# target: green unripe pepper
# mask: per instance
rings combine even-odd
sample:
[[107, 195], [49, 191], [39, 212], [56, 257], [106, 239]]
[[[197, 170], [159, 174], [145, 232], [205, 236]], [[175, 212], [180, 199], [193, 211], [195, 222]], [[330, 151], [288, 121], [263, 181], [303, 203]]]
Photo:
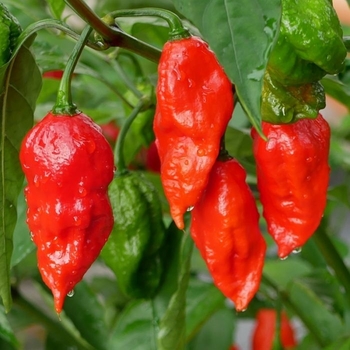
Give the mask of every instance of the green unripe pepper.
[[294, 122], [299, 119], [310, 118], [315, 118], [318, 116], [319, 110], [325, 108], [325, 94], [323, 86], [318, 82], [314, 82], [301, 85], [285, 86], [277, 81], [270, 75], [269, 70], [266, 69], [263, 82], [262, 97], [261, 112], [262, 120], [268, 122], [275, 124], [282, 124]]
[[338, 74], [342, 69], [347, 52], [342, 39], [342, 31], [339, 20], [330, 0], [282, 0], [282, 15], [279, 35], [276, 43], [269, 57], [268, 68], [275, 80], [285, 85], [295, 85], [315, 82], [319, 80], [327, 74]]
[[161, 282], [163, 268], [162, 249], [165, 239], [166, 230], [163, 222], [161, 204], [156, 190], [153, 186], [143, 175], [136, 172], [128, 172], [116, 176], [110, 185], [109, 192], [115, 223], [109, 239], [101, 252], [101, 256], [105, 262], [113, 271], [117, 277], [118, 285], [124, 294], [132, 298], [150, 298], [155, 294]]
[[0, 3], [0, 66], [1, 66], [8, 62], [12, 54], [17, 42], [18, 37], [22, 31], [21, 27], [18, 21], [8, 10], [3, 3]]

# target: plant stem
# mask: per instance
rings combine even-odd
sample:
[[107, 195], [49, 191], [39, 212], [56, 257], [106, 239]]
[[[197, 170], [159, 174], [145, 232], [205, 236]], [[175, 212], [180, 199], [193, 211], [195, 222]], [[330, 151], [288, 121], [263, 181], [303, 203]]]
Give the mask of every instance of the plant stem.
[[142, 97], [142, 93], [139, 91], [120, 65], [116, 58], [112, 56], [110, 62], [112, 66], [115, 70], [124, 83], [127, 87], [137, 98], [141, 98]]
[[126, 120], [122, 127], [118, 136], [118, 137], [115, 150], [116, 156], [116, 164], [117, 168], [116, 175], [122, 175], [126, 173], [128, 171], [125, 163], [125, 159], [123, 154], [125, 138], [128, 131], [132, 123], [144, 106], [145, 105], [145, 101], [141, 98], [138, 103], [133, 110]]
[[74, 70], [84, 48], [92, 29], [90, 26], [86, 26], [83, 31], [72, 52], [69, 58], [61, 80], [58, 92], [56, 103], [52, 110], [52, 112], [56, 114], [73, 115], [78, 112], [77, 107], [73, 104], [72, 100], [71, 85], [71, 81], [73, 74]]
[[66, 3], [99, 34], [110, 46], [116, 46], [121, 47], [127, 49], [144, 57], [158, 63], [161, 51], [154, 47], [135, 38], [120, 30], [119, 28], [110, 26], [98, 17], [91, 8], [86, 5], [83, 0], [65, 0]]
[[190, 34], [188, 30], [184, 28], [182, 23], [179, 17], [175, 14], [170, 11], [164, 9], [152, 8], [143, 8], [139, 9], [128, 9], [118, 10], [111, 13], [108, 15], [114, 17], [112, 18], [123, 17], [148, 16], [152, 16], [161, 18], [165, 20], [168, 24], [170, 30], [169, 35], [169, 40], [177, 40], [185, 38], [190, 37]]
[[320, 346], [324, 346], [323, 341], [318, 335], [318, 331], [314, 329], [313, 323], [308, 321], [308, 319], [304, 317], [304, 312], [299, 311], [299, 306], [295, 303], [293, 303], [288, 294], [286, 291], [280, 289], [278, 285], [277, 285], [269, 278], [265, 275], [263, 275], [262, 278], [262, 282], [266, 285], [275, 290], [275, 291], [283, 302], [284, 306], [285, 305], [294, 311], [310, 332]]
[[29, 315], [33, 317], [51, 333], [61, 340], [68, 344], [74, 345], [76, 349], [81, 350], [91, 350], [91, 347], [82, 343], [72, 335], [64, 329], [64, 327], [59, 323], [50, 318], [33, 304], [31, 303], [18, 292], [14, 292], [14, 301], [16, 305]]
[[332, 241], [327, 234], [325, 228], [324, 222], [322, 222], [317, 232], [313, 235], [313, 239], [324, 258], [326, 262], [331, 268], [334, 272], [339, 281], [345, 289], [346, 295], [350, 296], [350, 274], [349, 270], [345, 264], [343, 260], [339, 254]]

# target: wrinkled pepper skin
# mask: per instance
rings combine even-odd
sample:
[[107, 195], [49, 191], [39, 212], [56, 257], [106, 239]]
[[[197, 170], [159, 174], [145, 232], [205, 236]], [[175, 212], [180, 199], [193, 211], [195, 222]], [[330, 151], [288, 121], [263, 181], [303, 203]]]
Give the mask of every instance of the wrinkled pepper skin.
[[0, 67], [9, 61], [17, 43], [17, 40], [22, 31], [22, 29], [17, 19], [11, 14], [3, 3], [0, 3]]
[[163, 270], [163, 263], [161, 249], [164, 243], [166, 229], [163, 222], [161, 205], [158, 193], [152, 184], [143, 176], [135, 171], [115, 176], [109, 188], [109, 194], [115, 219], [113, 230], [107, 243], [100, 254], [103, 259], [116, 275], [119, 288], [126, 296], [133, 298], [150, 298], [155, 294], [161, 282]]
[[213, 53], [205, 42], [195, 36], [184, 39], [167, 42], [164, 46], [158, 68], [158, 82], [156, 92], [157, 102], [154, 126], [157, 146], [161, 162], [161, 178], [165, 194], [169, 203], [171, 215], [179, 229], [184, 229], [183, 214], [197, 202], [207, 183], [210, 171], [219, 153], [220, 140], [232, 115], [233, 109], [233, 100], [232, 85]]
[[266, 70], [264, 76], [262, 92], [261, 117], [263, 121], [278, 124], [292, 123], [299, 119], [310, 118], [316, 118], [320, 110], [324, 108], [326, 104], [324, 88], [320, 82], [306, 83], [308, 84], [294, 86], [290, 85], [286, 86], [275, 80], [270, 74], [268, 70]]
[[[260, 309], [256, 316], [256, 322], [255, 327], [253, 331], [252, 342], [252, 350], [272, 350], [275, 336], [276, 328], [277, 315], [275, 309]], [[281, 317], [280, 340], [284, 350], [290, 350], [296, 347], [297, 343], [295, 333], [293, 328], [285, 312], [281, 312]]]
[[319, 80], [327, 74], [337, 74], [343, 69], [344, 61], [346, 57], [347, 51], [342, 39], [343, 34], [341, 26], [337, 15], [330, 0], [282, 0], [282, 15], [279, 35], [276, 43], [269, 57], [268, 68], [271, 74], [276, 80], [285, 85], [296, 85], [315, 82]]
[[102, 134], [100, 128], [87, 116], [82, 113], [71, 116], [56, 115], [49, 113], [34, 128], [30, 130], [24, 139], [20, 151], [20, 161], [28, 183], [25, 189], [25, 196], [28, 207], [27, 212], [27, 223], [31, 232], [33, 241], [37, 247], [38, 266], [43, 280], [53, 293], [56, 312], [60, 314], [66, 296], [83, 277], [85, 273], [98, 256], [110, 233], [114, 222], [112, 210], [108, 197], [107, 188], [113, 177], [114, 169], [113, 153], [108, 143]]
[[224, 161], [218, 161], [214, 164], [207, 187], [191, 212], [192, 216], [190, 231], [195, 243], [207, 265], [215, 284], [223, 294], [234, 302], [237, 311], [244, 311], [259, 288], [266, 250], [266, 244], [259, 228], [259, 216], [254, 197], [245, 181], [246, 173], [242, 166], [234, 159]]
[[268, 231], [277, 243], [279, 258], [285, 258], [294, 250], [302, 246], [311, 236], [317, 228], [323, 215], [326, 204], [327, 191], [330, 173], [328, 161], [330, 142], [330, 129], [326, 120], [320, 115], [315, 119], [303, 119], [291, 124], [277, 125], [262, 122], [262, 130], [268, 140], [264, 141], [255, 130], [252, 131], [254, 156], [256, 161], [257, 177], [257, 183], [261, 202], [263, 206], [263, 215], [267, 223]]

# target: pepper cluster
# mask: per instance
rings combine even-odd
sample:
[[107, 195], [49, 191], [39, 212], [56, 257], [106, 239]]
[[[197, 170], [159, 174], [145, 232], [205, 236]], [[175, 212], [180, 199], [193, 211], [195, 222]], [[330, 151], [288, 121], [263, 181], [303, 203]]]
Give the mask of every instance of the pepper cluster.
[[163, 49], [158, 69], [157, 103], [154, 124], [154, 130], [161, 163], [161, 178], [165, 194], [169, 202], [171, 215], [179, 229], [184, 229], [183, 215], [187, 211], [191, 211], [192, 217], [190, 232], [213, 278], [214, 282], [224, 295], [233, 300], [238, 311], [244, 310], [259, 288], [266, 248], [265, 242], [259, 228], [259, 216], [253, 195], [246, 183], [246, 172], [239, 163], [220, 149], [223, 136], [233, 112], [233, 92], [232, 85], [215, 56], [206, 43], [197, 37], [187, 37], [166, 43]]

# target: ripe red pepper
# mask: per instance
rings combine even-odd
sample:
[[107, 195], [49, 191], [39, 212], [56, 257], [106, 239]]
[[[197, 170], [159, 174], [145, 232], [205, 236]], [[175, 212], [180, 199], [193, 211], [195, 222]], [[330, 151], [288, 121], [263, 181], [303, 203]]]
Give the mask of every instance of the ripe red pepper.
[[160, 166], [161, 168], [160, 160], [156, 143], [154, 142], [152, 142], [147, 150], [146, 157], [146, 169], [153, 172], [158, 173], [160, 173]]
[[254, 139], [254, 153], [257, 169], [257, 183], [260, 194], [260, 199], [263, 206], [263, 215], [267, 222], [268, 230], [278, 245], [278, 254], [280, 258], [285, 258], [294, 250], [300, 247], [310, 238], [317, 228], [323, 215], [326, 204], [327, 191], [330, 173], [328, 161], [330, 142], [330, 129], [326, 120], [319, 114], [316, 119], [303, 119], [291, 124], [276, 125], [263, 122], [262, 129], [268, 140], [263, 140], [254, 129], [252, 135]]
[[33, 240], [37, 247], [38, 265], [42, 277], [47, 286], [53, 291], [56, 312], [60, 314], [66, 296], [83, 277], [85, 273], [98, 256], [113, 227], [113, 216], [107, 192], [107, 188], [113, 177], [114, 169], [113, 153], [100, 128], [88, 117], [81, 113], [72, 116], [48, 114], [24, 138], [20, 151], [20, 161], [28, 183], [25, 189], [25, 195], [28, 207], [27, 214], [27, 223], [30, 229]]
[[234, 302], [237, 311], [244, 311], [258, 290], [260, 283], [266, 249], [266, 244], [259, 228], [259, 216], [254, 197], [245, 181], [246, 173], [242, 166], [233, 158], [226, 161], [217, 161], [214, 165], [206, 189], [192, 211], [192, 219], [190, 231], [195, 243], [207, 265], [215, 284], [223, 294]]
[[[253, 331], [252, 344], [252, 350], [272, 350], [276, 331], [276, 325], [277, 315], [275, 309], [260, 309], [257, 314], [255, 327]], [[282, 345], [285, 350], [289, 349], [293, 349], [297, 344], [297, 343], [293, 328], [285, 312], [282, 312], [281, 315], [280, 336], [280, 340]]]
[[208, 181], [210, 171], [219, 153], [220, 145], [220, 140], [223, 135], [233, 111], [233, 102], [232, 85], [216, 58], [214, 53], [209, 49], [207, 44], [198, 37], [189, 37], [182, 39], [167, 42], [164, 46], [158, 68], [158, 83], [156, 92], [157, 100], [156, 112], [154, 122], [154, 130], [161, 163], [161, 178], [165, 193], [170, 206], [170, 212], [178, 228], [184, 229], [183, 214], [197, 202]]

